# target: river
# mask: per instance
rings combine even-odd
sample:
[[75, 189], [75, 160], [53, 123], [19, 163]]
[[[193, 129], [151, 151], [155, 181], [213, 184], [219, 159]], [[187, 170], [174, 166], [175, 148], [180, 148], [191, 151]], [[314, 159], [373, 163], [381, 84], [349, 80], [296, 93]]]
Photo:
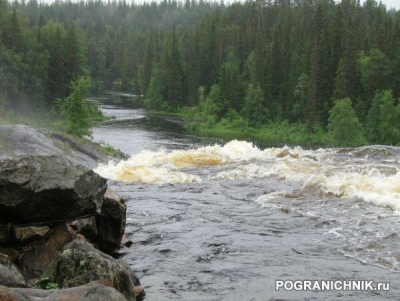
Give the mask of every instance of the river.
[[[100, 165], [95, 171], [110, 179], [108, 184], [128, 201], [126, 235], [135, 243], [129, 248], [123, 248], [124, 258], [139, 277], [147, 292], [146, 300], [256, 300], [400, 300], [400, 241], [399, 237], [400, 215], [400, 148], [373, 146], [354, 149], [327, 149], [309, 150], [298, 147], [271, 148], [245, 141], [229, 141], [198, 137], [185, 134], [182, 122], [177, 117], [151, 116], [131, 99], [114, 96], [100, 100], [102, 112], [116, 118], [97, 126], [93, 131], [93, 140], [107, 143], [131, 156], [128, 160]], [[275, 291], [275, 280], [370, 280], [390, 283], [390, 291]]]

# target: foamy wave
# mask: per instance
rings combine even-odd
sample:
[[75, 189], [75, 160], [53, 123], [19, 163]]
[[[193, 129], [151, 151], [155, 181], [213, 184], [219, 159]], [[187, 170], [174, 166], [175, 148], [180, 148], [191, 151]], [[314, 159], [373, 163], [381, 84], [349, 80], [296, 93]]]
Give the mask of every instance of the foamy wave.
[[372, 169], [371, 171], [365, 174], [355, 173], [347, 173], [343, 172], [328, 176], [321, 174], [311, 178], [305, 183], [305, 186], [317, 186], [323, 193], [339, 197], [354, 197], [383, 206], [387, 206], [400, 213], [400, 171], [393, 175], [386, 176], [376, 169]]
[[100, 165], [95, 171], [105, 177], [120, 181], [148, 184], [173, 184], [187, 182], [201, 182], [200, 177], [181, 171], [187, 167], [198, 167], [234, 163], [243, 163], [237, 168], [217, 173], [211, 180], [230, 180], [268, 177], [273, 176], [283, 180], [288, 180], [302, 184], [304, 189], [316, 190], [320, 193], [337, 197], [344, 197], [359, 198], [383, 206], [388, 206], [400, 212], [400, 174], [397, 167], [387, 165], [373, 168], [369, 165], [351, 165], [352, 159], [348, 157], [343, 157], [338, 150], [324, 150], [308, 151], [298, 147], [269, 148], [261, 150], [249, 142], [234, 140], [222, 146], [218, 145], [203, 147], [197, 149], [153, 152], [144, 150], [125, 161], [117, 162], [110, 162], [105, 165]]
[[188, 167], [196, 167], [215, 165], [237, 162], [247, 162], [264, 160], [274, 158], [280, 158], [289, 157], [296, 158], [300, 157], [303, 150], [300, 148], [273, 148], [261, 150], [249, 142], [234, 140], [223, 146], [216, 145], [187, 150], [177, 150], [169, 152], [162, 150], [155, 152], [145, 150], [138, 154], [134, 155], [127, 160], [116, 163], [112, 161], [105, 165], [100, 165], [95, 171], [105, 177], [121, 181], [150, 184], [160, 184], [169, 183], [173, 184], [183, 182], [196, 182], [201, 181], [199, 177], [180, 172], [179, 170]]
[[[390, 175], [386, 175], [382, 173], [377, 169], [371, 169], [368, 173], [340, 172], [333, 173], [331, 172], [323, 173], [316, 170], [316, 174], [311, 174], [307, 172], [294, 174], [292, 169], [289, 175], [285, 172], [285, 178], [303, 182], [303, 190], [309, 189], [314, 190], [319, 194], [321, 193], [325, 195], [343, 198], [355, 198], [370, 202], [380, 206], [386, 206], [391, 208], [395, 211], [400, 213], [400, 172]], [[272, 200], [281, 195], [271, 194], [260, 196], [255, 202], [265, 207], [271, 199]], [[279, 176], [279, 173], [273, 172], [280, 169], [270, 168], [268, 173], [263, 173], [269, 175]], [[257, 174], [261, 174], [259, 170]]]
[[189, 182], [201, 182], [200, 178], [196, 176], [188, 174], [165, 167], [160, 167], [137, 165], [131, 165], [125, 161], [117, 163], [110, 162], [106, 165], [99, 166], [95, 171], [102, 176], [108, 178], [119, 181], [129, 182], [141, 184], [173, 184]]

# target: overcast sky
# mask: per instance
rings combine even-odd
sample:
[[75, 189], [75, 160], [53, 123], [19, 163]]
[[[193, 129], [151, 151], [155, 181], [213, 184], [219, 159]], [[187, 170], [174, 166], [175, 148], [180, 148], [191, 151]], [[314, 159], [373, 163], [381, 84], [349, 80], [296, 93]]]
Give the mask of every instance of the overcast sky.
[[[392, 8], [400, 9], [400, 0], [381, 0], [382, 3], [386, 5], [388, 9], [394, 7]], [[134, 2], [140, 4], [138, 3], [148, 2], [152, 2], [153, 0], [125, 0], [128, 2]], [[54, 2], [54, 0], [37, 0], [38, 2], [49, 3]], [[239, 0], [226, 0], [223, 2], [227, 3], [237, 1], [241, 1]], [[366, 0], [361, 0], [361, 2], [364, 2]], [[217, 0], [218, 3], [221, 0]], [[338, 2], [341, 0], [335, 0]], [[156, 1], [161, 1], [159, 0], [154, 0]], [[66, 0], [62, 0], [60, 1], [64, 1]], [[209, 1], [213, 1], [215, 0], [211, 0]], [[73, 0], [71, 1], [76, 1], [74, 0]], [[379, 0], [376, 1], [379, 2]], [[107, 0], [103, 0], [105, 1]]]
[[[397, 9], [400, 9], [400, 0], [381, 0], [382, 3], [386, 5], [388, 9], [393, 7]], [[377, 2], [379, 2], [378, 0]]]

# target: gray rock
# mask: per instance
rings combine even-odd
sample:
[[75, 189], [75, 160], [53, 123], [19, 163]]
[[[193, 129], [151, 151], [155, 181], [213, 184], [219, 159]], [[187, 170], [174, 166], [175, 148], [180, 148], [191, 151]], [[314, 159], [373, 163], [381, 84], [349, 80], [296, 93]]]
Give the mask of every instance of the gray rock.
[[103, 198], [106, 187], [106, 180], [87, 168], [80, 165], [74, 165], [63, 157], [55, 156], [25, 156], [0, 160], [0, 216], [3, 221], [8, 219], [14, 222], [27, 222], [48, 221], [72, 219], [86, 215], [99, 213], [103, 202]]
[[[19, 270], [12, 262], [8, 260], [4, 260], [0, 259], [0, 285], [2, 285], [10, 287], [30, 287], [23, 276]], [[0, 300], [2, 300], [1, 297]]]
[[79, 286], [93, 281], [100, 280], [110, 282], [113, 287], [123, 294], [128, 301], [136, 301], [134, 287], [129, 272], [113, 258], [96, 249], [89, 243], [79, 240], [76, 240], [66, 245], [61, 253], [56, 260], [48, 269], [44, 274], [51, 282], [55, 282], [62, 288], [67, 288]]
[[[71, 162], [75, 164], [79, 164], [93, 168], [98, 165], [98, 162], [106, 162], [114, 157], [104, 151], [100, 145], [85, 139], [81, 139], [67, 135], [54, 133], [50, 134], [41, 132], [31, 127], [23, 125], [0, 125], [0, 158], [7, 158], [24, 155], [52, 155], [65, 156]], [[127, 155], [117, 150], [115, 153], [119, 158], [127, 158]]]
[[24, 296], [17, 292], [16, 292], [11, 288], [10, 288], [0, 285], [0, 300], [5, 301], [31, 301], [32, 299]]
[[29, 154], [52, 155], [62, 155], [63, 151], [61, 148], [57, 147], [53, 140], [42, 133], [31, 127], [22, 125], [0, 125], [0, 157], [12, 157]]
[[108, 188], [105, 193], [101, 213], [96, 217], [98, 234], [98, 246], [103, 252], [109, 253], [120, 247], [122, 238], [125, 230], [126, 220], [126, 210], [127, 210], [125, 202], [116, 192]]
[[57, 301], [61, 300], [76, 301], [127, 301], [127, 299], [119, 292], [113, 288], [105, 285], [99, 282], [94, 282], [87, 285], [61, 290], [50, 290], [11, 288], [0, 286], [0, 300], [27, 301], [25, 300], [40, 301]]

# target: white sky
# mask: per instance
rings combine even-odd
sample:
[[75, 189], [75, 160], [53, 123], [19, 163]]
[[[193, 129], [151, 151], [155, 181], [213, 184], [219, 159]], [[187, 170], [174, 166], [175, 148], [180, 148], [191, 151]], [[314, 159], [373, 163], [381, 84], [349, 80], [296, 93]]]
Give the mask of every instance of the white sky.
[[[392, 8], [396, 8], [398, 11], [400, 8], [400, 0], [377, 0], [378, 3], [381, 2], [386, 5], [388, 9]], [[127, 0], [127, 2], [134, 2], [140, 4], [138, 3], [148, 2], [152, 2], [153, 0]], [[39, 4], [40, 2], [47, 3], [51, 3], [55, 1], [53, 0], [38, 0]], [[240, 0], [236, 0], [228, 1], [230, 0], [225, 0], [225, 4], [226, 3], [237, 1], [241, 1]], [[362, 4], [365, 0], [361, 0]], [[335, 0], [338, 2], [341, 0]], [[216, 1], [219, 2], [219, 0]], [[213, 1], [215, 0], [210, 0]], [[75, 0], [71, 0], [73, 1]], [[107, 0], [103, 0], [105, 1]]]
[[[396, 8], [397, 10], [400, 9], [400, 0], [383, 0], [379, 1], [383, 3], [384, 4], [385, 4], [388, 9], [392, 8]], [[362, 2], [364, 2], [363, 0]], [[377, 2], [379, 2], [378, 0]]]

